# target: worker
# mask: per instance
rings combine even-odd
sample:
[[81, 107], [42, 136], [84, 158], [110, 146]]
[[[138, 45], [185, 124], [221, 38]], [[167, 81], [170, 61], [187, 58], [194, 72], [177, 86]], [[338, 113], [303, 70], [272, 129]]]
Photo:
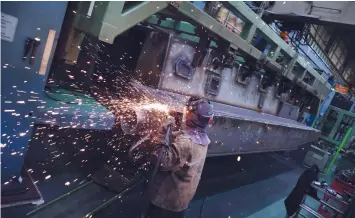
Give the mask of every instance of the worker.
[[[213, 108], [209, 101], [192, 97], [187, 101], [185, 125], [183, 129], [172, 133], [172, 144], [166, 147], [161, 160], [159, 170], [152, 181], [152, 187], [150, 200], [150, 204], [147, 211], [147, 218], [177, 218], [184, 217], [184, 212], [187, 208], [195, 193], [200, 180], [201, 175], [207, 153], [208, 146], [210, 140], [206, 132], [206, 129], [213, 118]], [[154, 141], [155, 144], [161, 144], [165, 134], [158, 134]], [[174, 123], [174, 120], [170, 120], [163, 126], [163, 130], [168, 125]], [[157, 154], [160, 147], [153, 153]]]
[[282, 31], [281, 33], [280, 31], [280, 36], [290, 47], [294, 49], [293, 45], [290, 40], [290, 38], [288, 32], [284, 31]]
[[319, 201], [319, 199], [317, 195], [317, 190], [312, 187], [311, 186], [312, 182], [318, 180], [319, 169], [317, 165], [315, 164], [308, 169], [303, 172], [299, 178], [296, 185], [291, 192], [284, 202], [285, 204], [287, 214], [286, 217], [291, 218], [297, 217], [297, 214], [301, 204], [306, 194], [310, 195], [313, 198]]
[[280, 36], [288, 45], [289, 43], [289, 39], [288, 32], [282, 31], [284, 32], [280, 32]]

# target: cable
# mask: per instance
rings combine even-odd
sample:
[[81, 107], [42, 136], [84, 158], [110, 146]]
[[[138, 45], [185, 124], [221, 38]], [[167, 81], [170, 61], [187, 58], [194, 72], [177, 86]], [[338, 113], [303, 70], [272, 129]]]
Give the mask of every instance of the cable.
[[57, 202], [62, 199], [78, 191], [92, 183], [93, 183], [93, 180], [92, 180], [88, 182], [87, 182], [80, 186], [57, 198], [43, 205], [42, 205], [26, 214], [26, 216], [30, 216], [37, 212], [54, 203]]

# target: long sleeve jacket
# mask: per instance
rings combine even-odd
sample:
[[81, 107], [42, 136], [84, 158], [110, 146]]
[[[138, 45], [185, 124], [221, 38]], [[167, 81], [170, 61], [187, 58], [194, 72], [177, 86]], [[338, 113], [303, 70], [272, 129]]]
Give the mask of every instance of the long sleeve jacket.
[[[164, 149], [163, 155], [161, 159], [159, 171], [157, 173], [153, 182], [152, 188], [151, 203], [164, 209], [177, 212], [185, 210], [192, 199], [199, 183], [206, 157], [208, 147], [193, 143], [189, 135], [181, 131], [177, 132], [173, 132], [172, 142], [170, 146], [161, 146], [157, 148], [156, 153], [161, 149]], [[159, 136], [154, 138], [154, 143], [158, 144], [163, 141], [164, 136], [163, 134], [157, 135]]]

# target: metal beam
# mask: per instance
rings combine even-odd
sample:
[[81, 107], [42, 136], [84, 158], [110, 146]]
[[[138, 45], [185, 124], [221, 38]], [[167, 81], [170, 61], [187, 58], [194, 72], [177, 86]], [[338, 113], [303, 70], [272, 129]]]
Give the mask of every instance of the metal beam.
[[297, 52], [295, 51], [283, 40], [257, 15], [243, 2], [234, 2], [231, 1], [227, 2], [223, 2], [223, 5], [236, 14], [242, 14], [252, 25], [252, 27], [259, 29], [266, 37], [278, 46], [277, 50], [281, 50], [291, 57], [296, 59], [296, 61], [318, 80], [322, 83], [326, 85], [326, 88], [330, 89], [330, 85], [326, 84], [326, 80], [316, 71], [312, 68], [310, 64], [301, 56], [297, 56]]
[[257, 49], [248, 43], [243, 39], [230, 31], [216, 20], [189, 2], [174, 2], [170, 4], [178, 11], [184, 15], [189, 18], [194, 22], [199, 24], [218, 36], [228, 41], [236, 46], [241, 50], [246, 53], [259, 60], [262, 56], [262, 53]]
[[[164, 1], [158, 2], [157, 1], [151, 2], [143, 2], [135, 5], [124, 12], [125, 1], [110, 1], [108, 2], [79, 2], [73, 24], [73, 27], [85, 33], [98, 37], [102, 41], [112, 44], [116, 36], [124, 32], [154, 14], [166, 8], [169, 3]], [[92, 10], [93, 3], [94, 5]]]
[[246, 39], [247, 42], [250, 43], [252, 42], [254, 36], [257, 29], [257, 28], [256, 26], [252, 24], [248, 31]]
[[294, 57], [296, 52], [282, 39], [257, 15], [243, 2], [234, 1], [231, 1], [227, 2], [222, 2], [224, 6], [225, 6], [234, 13], [237, 14], [241, 14], [250, 22], [254, 25], [264, 34], [272, 41], [277, 45], [281, 47], [281, 49], [287, 53], [290, 57]]
[[152, 2], [144, 2], [132, 8], [125, 12], [123, 12], [124, 1], [110, 1], [107, 8], [106, 12], [102, 21], [102, 26], [99, 35], [99, 39], [108, 43], [112, 44], [116, 36], [124, 32], [140, 22], [146, 19], [150, 16], [160, 11], [168, 6], [168, 2], [163, 1], [161, 2], [156, 1]]

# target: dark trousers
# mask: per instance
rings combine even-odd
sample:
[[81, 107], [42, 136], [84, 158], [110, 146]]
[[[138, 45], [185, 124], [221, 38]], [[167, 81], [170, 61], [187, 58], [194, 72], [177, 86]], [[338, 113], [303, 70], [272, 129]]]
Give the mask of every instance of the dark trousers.
[[152, 204], [150, 204], [148, 209], [147, 212], [147, 218], [183, 218], [184, 216], [184, 211], [179, 212], [169, 211], [162, 208], [156, 206]]

